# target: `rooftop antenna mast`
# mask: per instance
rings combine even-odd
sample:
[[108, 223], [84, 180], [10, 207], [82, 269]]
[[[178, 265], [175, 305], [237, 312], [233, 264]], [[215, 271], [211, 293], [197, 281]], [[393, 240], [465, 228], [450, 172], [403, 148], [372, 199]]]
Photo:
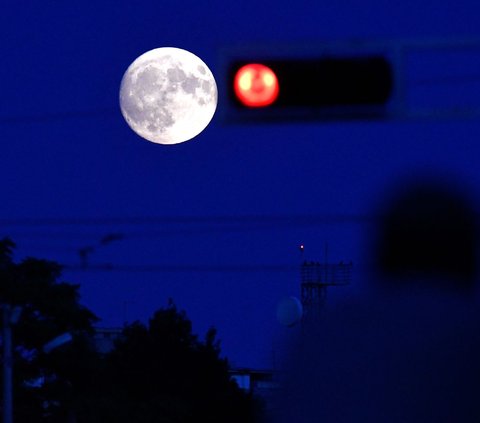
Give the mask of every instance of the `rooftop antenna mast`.
[[325, 259], [324, 263], [303, 260], [303, 246], [301, 246], [302, 255], [301, 272], [301, 301], [304, 313], [304, 319], [310, 320], [318, 317], [326, 298], [328, 286], [342, 286], [350, 284], [352, 273], [353, 264], [350, 262], [346, 264], [342, 261], [337, 264], [332, 264], [328, 262], [328, 242], [325, 245]]

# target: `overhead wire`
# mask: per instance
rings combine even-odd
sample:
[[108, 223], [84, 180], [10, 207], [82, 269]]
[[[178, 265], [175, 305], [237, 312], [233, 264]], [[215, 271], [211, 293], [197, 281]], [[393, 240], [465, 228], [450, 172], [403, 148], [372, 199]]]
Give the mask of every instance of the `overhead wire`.
[[29, 114], [21, 114], [0, 116], [0, 124], [6, 125], [13, 124], [38, 123], [47, 123], [77, 119], [86, 119], [100, 117], [112, 117], [118, 114], [118, 109], [109, 107], [111, 108], [106, 108], [83, 110], [45, 113]]
[[187, 272], [228, 273], [255, 273], [264, 272], [271, 273], [298, 272], [299, 266], [292, 265], [270, 264], [245, 264], [239, 265], [235, 264], [229, 265], [202, 265], [196, 264], [174, 265], [170, 264], [160, 265], [123, 265], [101, 264], [90, 264], [86, 266], [71, 264], [61, 264], [62, 268], [67, 271], [84, 272], [130, 272], [135, 273], [139, 272], [146, 273], [170, 273]]
[[148, 225], [199, 224], [213, 224], [217, 225], [224, 224], [289, 224], [331, 224], [354, 223], [364, 223], [378, 220], [379, 216], [356, 214], [330, 214], [308, 215], [289, 215], [273, 214], [271, 215], [229, 215], [207, 216], [148, 216], [126, 217], [104, 217], [100, 218], [96, 217], [86, 218], [81, 217], [71, 218], [0, 218], [0, 227], [4, 226], [72, 226], [127, 225]]

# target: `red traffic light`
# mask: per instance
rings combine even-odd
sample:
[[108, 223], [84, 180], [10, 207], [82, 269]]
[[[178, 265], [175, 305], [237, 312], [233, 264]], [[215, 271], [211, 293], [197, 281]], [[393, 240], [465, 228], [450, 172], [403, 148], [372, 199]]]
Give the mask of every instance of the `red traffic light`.
[[388, 116], [395, 91], [395, 76], [393, 67], [388, 57], [382, 54], [371, 55], [294, 57], [264, 58], [258, 56], [245, 59], [237, 57], [230, 61], [226, 73], [228, 87], [227, 117], [230, 121], [259, 122], [319, 119], [319, 120], [384, 118]]
[[244, 105], [248, 107], [263, 107], [271, 105], [277, 99], [279, 92], [279, 85], [277, 77], [271, 68], [261, 64], [255, 63], [251, 63], [245, 65], [238, 69], [234, 77], [233, 85], [235, 94], [238, 100]]

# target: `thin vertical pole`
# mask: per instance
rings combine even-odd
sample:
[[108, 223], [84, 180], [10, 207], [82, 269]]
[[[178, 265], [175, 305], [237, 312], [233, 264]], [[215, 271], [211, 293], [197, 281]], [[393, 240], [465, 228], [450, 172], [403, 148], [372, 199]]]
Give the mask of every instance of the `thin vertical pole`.
[[12, 349], [11, 324], [10, 317], [10, 306], [4, 303], [3, 307], [3, 423], [13, 423], [13, 409], [12, 386], [12, 364], [13, 366]]
[[326, 242], [325, 245], [325, 278], [324, 282], [327, 283], [328, 283], [328, 242]]

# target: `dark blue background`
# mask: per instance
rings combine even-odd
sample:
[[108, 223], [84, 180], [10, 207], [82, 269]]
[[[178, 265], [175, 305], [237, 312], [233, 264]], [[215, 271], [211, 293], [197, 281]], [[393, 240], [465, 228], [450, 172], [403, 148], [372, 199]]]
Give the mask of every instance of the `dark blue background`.
[[[350, 218], [333, 222], [326, 217], [368, 215], [396, 182], [417, 172], [438, 173], [475, 193], [480, 186], [479, 119], [438, 119], [357, 122], [232, 125], [222, 122], [220, 109], [207, 129], [192, 141], [176, 146], [159, 146], [140, 139], [127, 127], [118, 108], [118, 88], [124, 71], [137, 56], [155, 47], [172, 46], [190, 50], [208, 63], [220, 86], [219, 98], [225, 97], [221, 64], [230, 47], [255, 49], [258, 44], [295, 50], [295, 46], [321, 46], [330, 42], [356, 39], [379, 40], [472, 39], [480, 35], [478, 2], [362, 0], [307, 2], [277, 1], [153, 1], [43, 2], [4, 1], [0, 17], [1, 84], [0, 127], [1, 232], [18, 242], [18, 259], [28, 255], [52, 259], [68, 265], [80, 266], [79, 249], [94, 245], [87, 270], [66, 269], [65, 280], [81, 284], [82, 301], [102, 318], [101, 326], [119, 326], [126, 320], [145, 319], [171, 297], [193, 319], [195, 332], [203, 333], [211, 324], [218, 328], [224, 351], [237, 366], [271, 367], [284, 331], [275, 320], [275, 308], [280, 297], [299, 294], [299, 243], [305, 243], [305, 259], [322, 261], [327, 242], [330, 262], [353, 260], [357, 270], [352, 286], [331, 290], [332, 300], [360, 292], [372, 226]], [[415, 106], [479, 106], [480, 48], [465, 50], [455, 49], [411, 54], [407, 67], [408, 99]], [[123, 233], [124, 239], [102, 246], [100, 240], [109, 233]], [[110, 263], [113, 269], [101, 271], [94, 266]]]

